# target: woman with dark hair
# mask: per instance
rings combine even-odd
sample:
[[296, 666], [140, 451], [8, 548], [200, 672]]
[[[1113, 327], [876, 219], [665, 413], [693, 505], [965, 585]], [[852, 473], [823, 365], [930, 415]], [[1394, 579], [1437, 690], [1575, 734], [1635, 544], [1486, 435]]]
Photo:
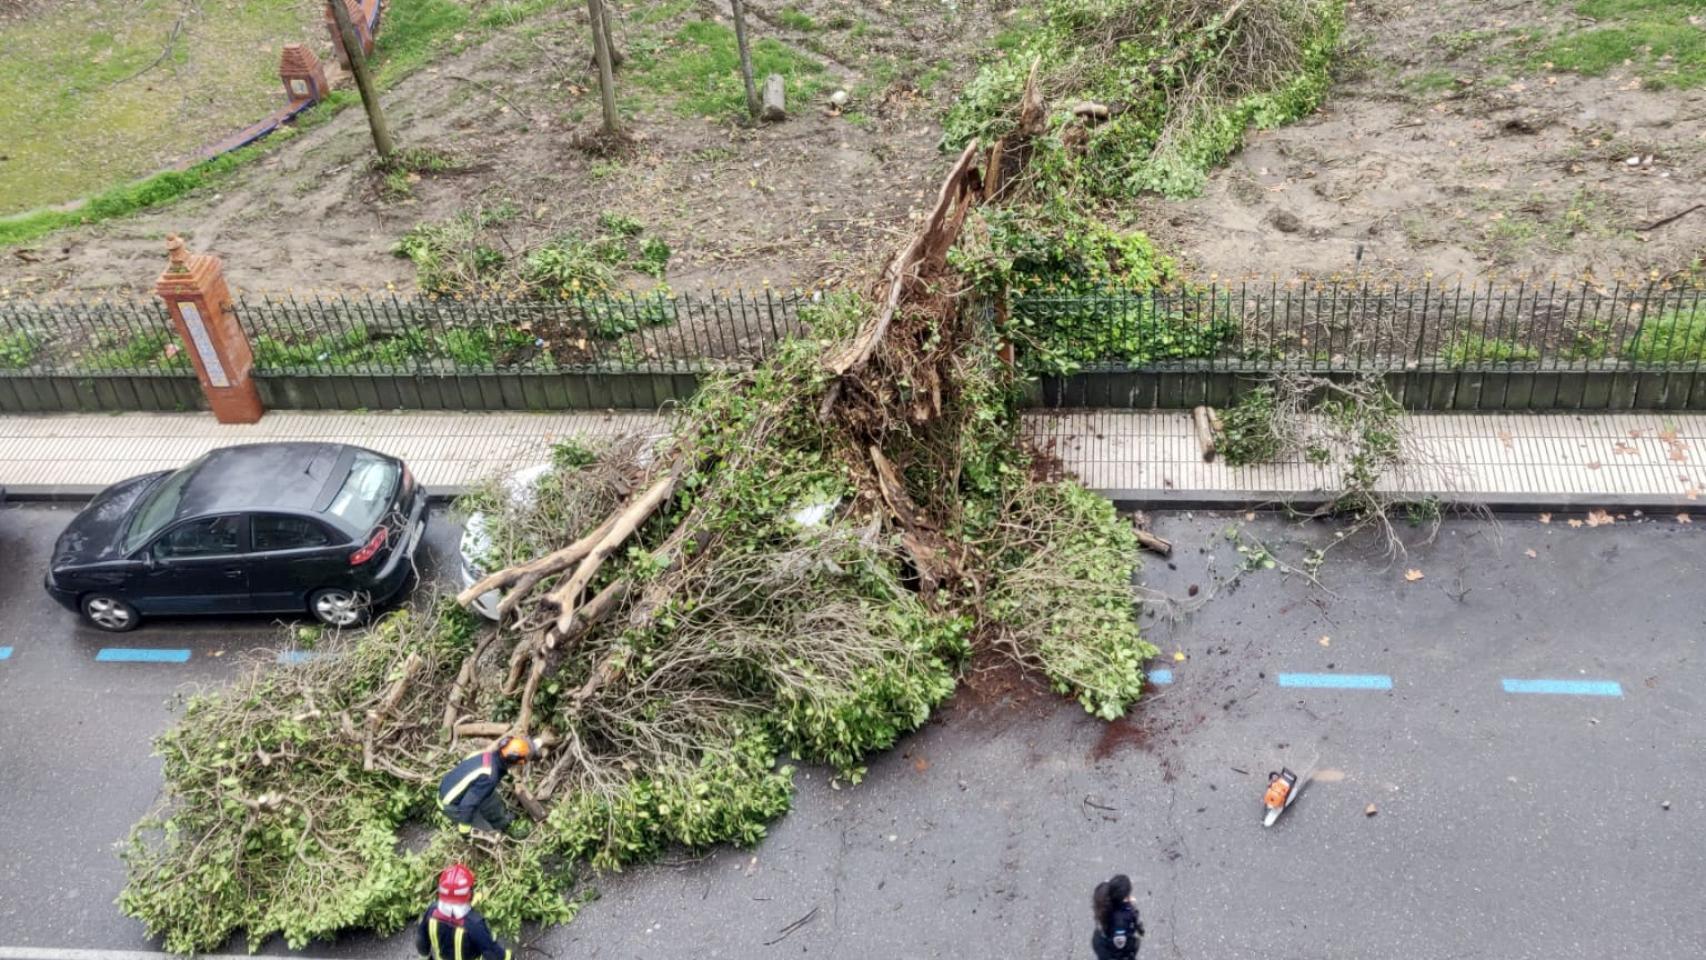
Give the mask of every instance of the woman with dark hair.
[[1092, 937], [1092, 947], [1097, 960], [1135, 960], [1141, 939], [1145, 932], [1133, 900], [1131, 880], [1122, 874], [1096, 886], [1092, 898], [1092, 905], [1095, 927]]

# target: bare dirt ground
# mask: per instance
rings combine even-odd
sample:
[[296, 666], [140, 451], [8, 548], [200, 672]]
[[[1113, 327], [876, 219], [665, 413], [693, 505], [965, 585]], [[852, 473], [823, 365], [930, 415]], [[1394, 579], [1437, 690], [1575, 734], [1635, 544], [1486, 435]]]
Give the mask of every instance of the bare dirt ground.
[[[618, 89], [638, 144], [630, 157], [605, 159], [576, 145], [598, 126], [597, 92], [587, 68], [585, 8], [533, 20], [406, 79], [384, 98], [399, 144], [449, 150], [461, 169], [422, 176], [404, 201], [382, 197], [362, 112], [354, 108], [286, 143], [214, 191], [138, 217], [54, 235], [36, 243], [31, 262], [10, 255], [0, 267], [0, 285], [17, 292], [149, 290], [163, 263], [164, 236], [182, 231], [196, 249], [224, 256], [232, 286], [248, 291], [414, 289], [413, 267], [392, 254], [393, 244], [413, 226], [478, 208], [513, 207], [520, 213], [503, 227], [502, 244], [517, 251], [567, 231], [593, 236], [601, 212], [635, 218], [673, 250], [667, 281], [675, 291], [817, 287], [855, 272], [905, 232], [948, 162], [937, 149], [940, 115], [1008, 3], [947, 5], [937, 0], [895, 0], [849, 7], [826, 0], [787, 4], [747, 3], [754, 34], [779, 40], [823, 65], [819, 93], [808, 102], [790, 102], [787, 122], [750, 129], [723, 118], [688, 115], [668, 98], [648, 96], [643, 82], [618, 74]], [[726, 5], [700, 2], [656, 23], [644, 19], [671, 4], [621, 4], [618, 45], [652, 44], [666, 54], [681, 24], [726, 15]], [[832, 110], [826, 97], [840, 87], [853, 97], [844, 112]], [[634, 275], [632, 285], [650, 287], [652, 279]]]
[[[385, 98], [401, 143], [451, 151], [460, 169], [421, 176], [406, 200], [384, 195], [358, 109], [302, 134], [213, 191], [135, 218], [46, 237], [24, 258], [0, 257], [0, 286], [16, 292], [147, 290], [160, 269], [166, 233], [185, 232], [195, 248], [222, 254], [235, 288], [266, 291], [413, 290], [413, 267], [390, 251], [409, 228], [477, 209], [514, 208], [500, 241], [512, 254], [564, 232], [593, 235], [602, 212], [632, 217], [673, 250], [667, 280], [674, 291], [825, 287], [859, 274], [904, 236], [948, 161], [937, 148], [941, 111], [968, 78], [1014, 0], [949, 5], [937, 0], [859, 4], [766, 0], [750, 7], [757, 33], [823, 66], [811, 101], [791, 103], [788, 122], [755, 128], [686, 112], [628, 68], [617, 78], [638, 144], [626, 159], [600, 158], [576, 145], [597, 126], [597, 98], [586, 65], [584, 12], [560, 12], [498, 35], [404, 81]], [[1356, 2], [1341, 76], [1318, 114], [1278, 130], [1256, 132], [1198, 199], [1138, 203], [1137, 219], [1202, 279], [1345, 276], [1413, 279], [1638, 281], [1688, 270], [1706, 251], [1706, 210], [1645, 230], [1706, 197], [1706, 91], [1644, 90], [1632, 74], [1589, 78], [1533, 65], [1530, 30], [1556, 28], [1572, 15], [1550, 0], [1401, 2]], [[668, 53], [682, 24], [722, 17], [723, 4], [621, 3], [620, 46]], [[845, 112], [830, 109], [826, 95], [840, 87], [853, 96]], [[652, 278], [632, 275], [630, 286], [649, 289]]]
[[1206, 278], [1326, 277], [1359, 273], [1381, 276], [1477, 280], [1589, 279], [1603, 283], [1671, 276], [1706, 252], [1706, 209], [1651, 231], [1642, 228], [1706, 199], [1706, 91], [1645, 90], [1628, 74], [1592, 78], [1526, 67], [1524, 28], [1556, 26], [1569, 10], [1543, 0], [1438, 0], [1414, 3], [1364, 0], [1353, 7], [1345, 67], [1319, 113], [1288, 127], [1252, 134], [1245, 149], [1216, 174], [1202, 199], [1154, 203], [1144, 219]]

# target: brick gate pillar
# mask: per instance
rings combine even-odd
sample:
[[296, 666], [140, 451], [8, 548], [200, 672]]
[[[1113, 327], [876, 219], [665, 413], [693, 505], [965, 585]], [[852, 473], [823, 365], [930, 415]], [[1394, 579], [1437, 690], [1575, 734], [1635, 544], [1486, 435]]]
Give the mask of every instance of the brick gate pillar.
[[343, 2], [365, 56], [373, 53], [374, 38], [368, 13], [368, 3], [363, 0], [327, 0], [324, 18], [332, 43], [332, 47], [342, 67], [347, 71], [350, 67], [348, 54], [344, 47], [342, 35], [331, 9], [331, 2]]
[[156, 293], [166, 304], [179, 335], [194, 365], [203, 391], [216, 418], [222, 423], [255, 423], [265, 413], [256, 385], [251, 377], [252, 357], [249, 341], [235, 319], [220, 257], [212, 255], [190, 255], [180, 237], [173, 233], [167, 240], [169, 264], [156, 283]]
[[326, 96], [330, 89], [321, 63], [311, 50], [300, 44], [286, 44], [283, 49], [279, 71], [279, 75], [285, 87], [288, 103], [293, 107], [300, 103], [317, 102]]

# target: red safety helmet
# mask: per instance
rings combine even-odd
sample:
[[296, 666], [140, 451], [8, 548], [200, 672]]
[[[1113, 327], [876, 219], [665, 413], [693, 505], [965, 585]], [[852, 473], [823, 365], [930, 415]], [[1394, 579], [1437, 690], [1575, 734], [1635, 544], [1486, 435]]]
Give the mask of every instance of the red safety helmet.
[[439, 901], [448, 904], [471, 904], [474, 886], [476, 881], [474, 873], [467, 867], [459, 862], [447, 868], [438, 876], [437, 893]]

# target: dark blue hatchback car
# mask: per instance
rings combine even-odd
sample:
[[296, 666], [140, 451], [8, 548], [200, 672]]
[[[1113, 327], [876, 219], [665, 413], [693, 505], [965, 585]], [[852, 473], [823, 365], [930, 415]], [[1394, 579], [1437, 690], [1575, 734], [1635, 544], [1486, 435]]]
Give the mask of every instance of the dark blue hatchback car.
[[150, 615], [309, 613], [329, 626], [353, 626], [402, 592], [413, 571], [413, 555], [426, 525], [426, 496], [402, 461], [373, 451], [341, 444], [292, 442], [234, 446], [213, 451], [177, 471], [144, 475], [108, 487], [74, 518], [57, 541], [45, 585], [52, 597], [102, 630], [125, 632]]

